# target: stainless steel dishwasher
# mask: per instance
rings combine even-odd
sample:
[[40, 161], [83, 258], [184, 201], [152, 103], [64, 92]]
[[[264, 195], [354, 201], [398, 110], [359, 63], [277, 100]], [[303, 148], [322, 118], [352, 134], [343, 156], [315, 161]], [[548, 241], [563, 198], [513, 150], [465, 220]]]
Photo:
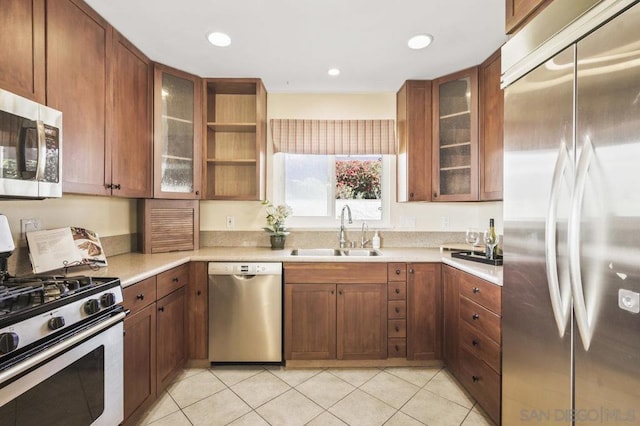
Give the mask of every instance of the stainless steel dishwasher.
[[282, 358], [282, 263], [273, 263], [210, 262], [208, 266], [209, 284], [209, 361], [214, 362], [280, 362]]

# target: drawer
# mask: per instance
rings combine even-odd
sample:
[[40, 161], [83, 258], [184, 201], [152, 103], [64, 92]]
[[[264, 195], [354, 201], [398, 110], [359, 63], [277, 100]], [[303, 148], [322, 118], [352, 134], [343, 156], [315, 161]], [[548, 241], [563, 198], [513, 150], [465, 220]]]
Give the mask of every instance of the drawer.
[[396, 300], [398, 301], [388, 301], [388, 319], [406, 319], [406, 301]]
[[188, 283], [189, 273], [189, 264], [185, 264], [183, 265], [157, 275], [157, 298], [159, 299], [182, 287]]
[[130, 314], [134, 314], [150, 304], [156, 302], [156, 277], [154, 276], [124, 288], [123, 291], [123, 304], [124, 308], [130, 310]]
[[388, 358], [406, 358], [406, 338], [389, 338], [388, 341]]
[[474, 329], [487, 336], [499, 344], [501, 341], [501, 319], [498, 315], [464, 297], [460, 297], [460, 318]]
[[406, 338], [406, 320], [388, 320], [388, 338]]
[[486, 364], [474, 356], [463, 347], [459, 351], [461, 369], [458, 377], [467, 390], [478, 402], [487, 413], [495, 422], [499, 422], [500, 414], [501, 376], [494, 371]]
[[465, 322], [462, 322], [460, 326], [460, 331], [459, 340], [460, 344], [466, 348], [471, 354], [487, 363], [491, 368], [499, 374], [501, 373], [501, 354], [500, 345], [495, 342], [482, 333], [481, 333], [474, 329]]
[[461, 274], [463, 277], [460, 284], [460, 294], [490, 310], [496, 314], [501, 315], [501, 287], [467, 274]]
[[388, 282], [395, 281], [406, 281], [406, 263], [390, 263], [387, 265], [388, 273]]
[[406, 282], [388, 282], [388, 300], [406, 300]]

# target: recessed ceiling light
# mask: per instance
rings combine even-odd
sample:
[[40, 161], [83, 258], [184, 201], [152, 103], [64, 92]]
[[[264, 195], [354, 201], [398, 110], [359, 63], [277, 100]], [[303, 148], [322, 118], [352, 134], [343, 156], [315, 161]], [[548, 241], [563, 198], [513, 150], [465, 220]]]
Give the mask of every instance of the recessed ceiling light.
[[332, 68], [328, 70], [328, 74], [331, 76], [338, 76], [340, 74], [340, 70], [336, 68]]
[[429, 34], [422, 34], [411, 37], [408, 41], [408, 47], [415, 50], [421, 49], [425, 48], [431, 44], [433, 40], [433, 36]]
[[231, 40], [230, 36], [225, 33], [219, 32], [210, 32], [207, 37], [210, 43], [218, 47], [226, 47], [230, 45], [231, 44]]

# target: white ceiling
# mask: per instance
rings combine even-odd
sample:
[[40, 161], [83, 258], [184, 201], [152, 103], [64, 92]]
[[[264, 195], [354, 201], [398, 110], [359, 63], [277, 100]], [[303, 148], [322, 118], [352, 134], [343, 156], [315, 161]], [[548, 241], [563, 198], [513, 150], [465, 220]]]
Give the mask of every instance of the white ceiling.
[[[504, 34], [504, 0], [181, 0], [85, 0], [101, 15], [153, 60], [204, 77], [261, 77], [269, 92], [292, 93], [342, 93], [395, 92], [406, 79], [431, 79], [480, 63], [507, 40]], [[421, 33], [431, 33], [435, 40], [429, 48], [418, 51], [409, 50], [406, 43], [409, 37]], [[226, 48], [213, 47], [205, 38], [210, 31], [221, 31], [230, 34], [232, 45]], [[341, 69], [340, 77], [330, 77], [326, 72], [333, 67]]]

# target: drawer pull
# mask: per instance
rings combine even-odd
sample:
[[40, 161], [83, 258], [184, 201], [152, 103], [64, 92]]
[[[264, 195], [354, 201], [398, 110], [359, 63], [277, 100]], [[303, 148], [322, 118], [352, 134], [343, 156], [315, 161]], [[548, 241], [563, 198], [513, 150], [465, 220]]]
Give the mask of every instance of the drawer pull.
[[158, 311], [163, 312], [164, 312], [164, 307], [160, 307], [159, 306]]
[[144, 294], [141, 293], [137, 295], [136, 298], [138, 300], [144, 300]]
[[396, 294], [400, 294], [400, 289], [398, 288], [396, 288], [395, 291]]
[[413, 269], [409, 269], [409, 273], [412, 274], [414, 273], [414, 270]]
[[475, 320], [479, 319], [479, 314], [473, 314], [472, 317], [473, 320]]
[[397, 345], [395, 345], [395, 349], [398, 353], [399, 349], [399, 346]]
[[395, 326], [395, 331], [398, 332], [400, 331], [400, 329], [398, 325]]
[[473, 293], [479, 293], [480, 291], [480, 289], [476, 287], [475, 287], [472, 289]]
[[400, 308], [399, 307], [395, 307], [395, 311], [396, 313], [400, 313]]
[[480, 343], [476, 340], [472, 340], [472, 345], [474, 346], [478, 346], [479, 344]]
[[177, 277], [175, 277], [171, 280], [175, 283], [179, 282], [179, 278]]
[[400, 269], [396, 269], [395, 271], [396, 275], [400, 275], [400, 271], [401, 273]]
[[478, 382], [480, 379], [480, 377], [478, 376], [473, 375], [472, 377], [472, 381], [474, 382]]

